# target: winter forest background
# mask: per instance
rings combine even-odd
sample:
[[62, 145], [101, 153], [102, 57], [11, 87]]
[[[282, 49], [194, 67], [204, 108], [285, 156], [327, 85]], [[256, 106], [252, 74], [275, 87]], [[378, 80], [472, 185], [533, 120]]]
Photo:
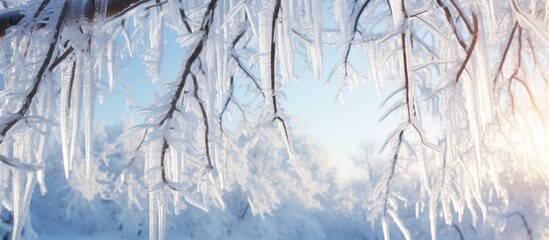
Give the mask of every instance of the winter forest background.
[[[0, 0], [0, 233], [4, 239], [437, 239], [549, 239], [549, 54], [549, 3], [545, 0], [343, 0], [327, 1], [305, 0]], [[351, 100], [351, 111], [363, 111], [364, 121], [344, 122], [331, 121], [343, 116], [346, 100]], [[339, 138], [321, 134], [346, 130], [354, 132]], [[308, 121], [327, 123], [305, 131]], [[368, 96], [367, 101], [352, 100], [361, 93]], [[308, 104], [297, 111], [293, 104]], [[352, 147], [363, 152], [349, 154]]]

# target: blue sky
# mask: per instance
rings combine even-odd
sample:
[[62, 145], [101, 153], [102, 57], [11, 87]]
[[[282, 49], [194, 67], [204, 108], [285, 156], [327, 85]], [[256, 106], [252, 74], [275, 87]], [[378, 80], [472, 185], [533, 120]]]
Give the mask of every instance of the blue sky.
[[[362, 82], [356, 91], [344, 90], [344, 103], [336, 102], [340, 79], [332, 78], [329, 84], [325, 84], [329, 73], [341, 56], [340, 48], [328, 48], [324, 53], [324, 74], [320, 80], [314, 79], [312, 74], [300, 61], [296, 61], [295, 73], [299, 78], [295, 81], [290, 81], [287, 86], [282, 89], [285, 93], [287, 100], [281, 99], [281, 107], [285, 109], [286, 114], [291, 116], [290, 123], [295, 133], [309, 136], [316, 142], [328, 150], [330, 155], [330, 162], [344, 172], [351, 168], [351, 157], [357, 155], [361, 152], [360, 145], [365, 142], [380, 142], [396, 124], [395, 119], [389, 119], [380, 123], [378, 120], [382, 113], [379, 107], [380, 101], [373, 82]], [[123, 63], [117, 63], [117, 67], [121, 65], [127, 65], [127, 69], [123, 77], [126, 83], [131, 87], [133, 100], [145, 108], [151, 104], [155, 91], [161, 93], [161, 86], [163, 81], [177, 77], [181, 64], [183, 51], [174, 44], [167, 44], [165, 49], [161, 76], [163, 80], [156, 84], [152, 84], [151, 80], [146, 73], [146, 69], [140, 56], [136, 56], [133, 60]], [[139, 109], [127, 109], [120, 82], [115, 89], [112, 95], [107, 96], [105, 104], [96, 108], [97, 121], [109, 124], [119, 122], [128, 117], [138, 122], [142, 119], [134, 113]], [[363, 58], [358, 61], [354, 62], [355, 66], [367, 66]]]
[[[378, 143], [384, 140], [385, 136], [398, 124], [399, 114], [395, 114], [381, 122], [377, 122], [383, 111], [379, 108], [380, 100], [375, 90], [375, 85], [372, 81], [361, 82], [358, 89], [352, 91], [344, 89], [344, 103], [336, 102], [340, 81], [336, 76], [331, 78], [329, 84], [325, 84], [329, 74], [341, 57], [343, 46], [324, 46], [324, 73], [321, 79], [314, 79], [309, 67], [304, 65], [303, 61], [296, 60], [294, 72], [297, 77], [296, 81], [291, 81], [282, 90], [288, 99], [280, 99], [280, 107], [284, 108], [287, 115], [291, 116], [290, 123], [294, 133], [310, 136], [316, 142], [328, 150], [330, 162], [344, 172], [352, 168], [351, 157], [356, 156], [361, 152], [360, 145], [366, 142], [373, 143]], [[166, 30], [164, 56], [162, 64], [161, 81], [155, 85], [151, 83], [151, 78], [147, 75], [142, 54], [138, 54], [132, 59], [117, 62], [116, 68], [127, 68], [122, 77], [131, 88], [133, 100], [143, 107], [148, 107], [152, 102], [155, 91], [162, 95], [161, 88], [163, 82], [177, 77], [182, 63], [183, 50], [174, 43], [175, 35]], [[96, 107], [96, 118], [98, 122], [111, 123], [121, 122], [125, 118], [133, 118], [137, 124], [143, 119], [135, 114], [138, 108], [127, 110], [121, 84], [117, 82], [117, 86], [112, 94], [106, 97], [105, 105]], [[351, 56], [352, 63], [356, 69], [367, 69], [365, 55], [355, 57]], [[325, 13], [324, 21], [329, 25], [335, 24], [332, 20], [327, 18]]]

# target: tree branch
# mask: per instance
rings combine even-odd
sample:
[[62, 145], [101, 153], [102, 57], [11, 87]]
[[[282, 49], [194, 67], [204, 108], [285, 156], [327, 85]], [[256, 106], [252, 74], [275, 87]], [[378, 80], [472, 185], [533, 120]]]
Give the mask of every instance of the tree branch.
[[23, 119], [28, 112], [32, 103], [32, 101], [37, 93], [46, 71], [53, 57], [58, 40], [61, 32], [61, 28], [63, 21], [67, 14], [69, 8], [69, 4], [66, 0], [57, 21], [52, 39], [47, 53], [45, 58], [34, 79], [34, 83], [32, 88], [28, 94], [26, 95], [25, 100], [22, 106], [12, 118], [11, 120], [4, 124], [2, 129], [0, 132], [0, 144], [2, 143], [9, 130], [14, 127], [16, 123]]
[[467, 50], [466, 56], [460, 68], [457, 73], [455, 82], [458, 83], [460, 78], [460, 77], [464, 71], [471, 57], [477, 41], [479, 29], [477, 17], [475, 13], [472, 13], [474, 28], [474, 29], [472, 33], [472, 40], [470, 45], [468, 49]]
[[[142, 4], [151, 1], [149, 0], [111, 0], [107, 2], [106, 17], [108, 19], [113, 19], [117, 18], [134, 9]], [[15, 8], [17, 9], [0, 10], [0, 38], [4, 37], [8, 28], [18, 25], [23, 18], [25, 17], [23, 8]], [[83, 12], [83, 16], [79, 17], [86, 17], [91, 21], [95, 18], [95, 14], [89, 14], [95, 12], [95, 8], [94, 4], [87, 4]], [[51, 1], [47, 0], [41, 4], [37, 10], [34, 15], [36, 17], [43, 11], [45, 7], [44, 3]]]
[[209, 130], [210, 132], [207, 113], [204, 105], [203, 102], [198, 93], [199, 88], [196, 76], [193, 73], [191, 76], [193, 80], [194, 90], [193, 94], [199, 105], [201, 112], [205, 129], [204, 138], [205, 136], [204, 142], [206, 150], [206, 155], [208, 163], [207, 169], [213, 169], [210, 152], [209, 145]]
[[[202, 37], [186, 62], [184, 68], [179, 85], [174, 94], [168, 111], [159, 123], [159, 127], [165, 124], [167, 120], [173, 119], [173, 115], [177, 108], [177, 103], [181, 97], [186, 84], [187, 79], [190, 75], [195, 78], [190, 69], [196, 61], [199, 61], [199, 57], [203, 49], [208, 36], [211, 24], [213, 20], [215, 8], [217, 4], [218, 0], [212, 0], [208, 5], [207, 9], [204, 15], [203, 22], [200, 31], [204, 31]], [[169, 144], [166, 138], [163, 138], [163, 144], [161, 148], [161, 154], [160, 163], [162, 179], [162, 182], [168, 185], [172, 189], [178, 191], [175, 187], [171, 185], [166, 176], [165, 163], [166, 151], [169, 147]], [[208, 161], [209, 165], [206, 167], [209, 169], [213, 169], [209, 155], [208, 144], [209, 140], [206, 136], [206, 144]], [[207, 119], [205, 119], [206, 123], [206, 135], [208, 135], [209, 127], [207, 124]], [[194, 78], [193, 83], [197, 81]], [[198, 87], [196, 83], [194, 87]]]

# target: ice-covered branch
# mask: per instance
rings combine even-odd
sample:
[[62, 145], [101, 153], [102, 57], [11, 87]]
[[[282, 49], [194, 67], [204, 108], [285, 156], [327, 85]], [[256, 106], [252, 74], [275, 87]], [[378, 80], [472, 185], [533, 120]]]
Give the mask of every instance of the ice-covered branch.
[[[173, 117], [174, 112], [176, 111], [179, 100], [181, 97], [185, 88], [188, 77], [194, 77], [194, 75], [191, 71], [192, 66], [199, 61], [199, 57], [202, 52], [207, 40], [213, 19], [215, 8], [217, 4], [217, 0], [213, 0], [209, 3], [205, 13], [200, 30], [202, 34], [197, 44], [189, 57], [186, 61], [184, 67], [177, 89], [173, 95], [167, 112], [158, 124], [161, 128], [165, 123], [170, 121]], [[168, 184], [170, 182], [167, 178], [166, 173], [166, 165], [165, 161], [166, 157], [166, 152], [170, 146], [165, 136], [161, 148], [161, 156], [160, 160], [161, 168], [162, 182]], [[206, 124], [206, 135], [208, 135], [209, 127], [206, 116], [203, 117]], [[212, 169], [212, 163], [208, 152], [208, 169]], [[207, 151], [209, 151], [208, 147], [209, 141], [207, 136], [206, 139], [206, 145]], [[196, 89], [198, 85], [194, 79]]]
[[[112, 0], [107, 2], [106, 17], [109, 19], [113, 19], [119, 17], [132, 10], [144, 3], [151, 1], [149, 0]], [[24, 12], [24, 7], [19, 8], [14, 8], [0, 11], [0, 38], [5, 36], [7, 29], [18, 25], [23, 18], [25, 17]], [[73, 16], [85, 17], [89, 20], [93, 20], [96, 15], [95, 13], [96, 9], [94, 1], [89, 0], [84, 2], [84, 8], [81, 14], [68, 14]], [[43, 1], [34, 15], [35, 18], [44, 10], [49, 1]], [[68, 9], [76, 9], [69, 5]], [[74, 0], [71, 4], [76, 4]]]
[[204, 128], [205, 126], [204, 137], [204, 141], [206, 152], [207, 161], [208, 161], [207, 169], [213, 169], [210, 150], [210, 142], [209, 138], [210, 130], [208, 117], [205, 106], [202, 100], [199, 95], [199, 89], [198, 82], [196, 77], [193, 73], [191, 76], [193, 80], [194, 89], [193, 94], [194, 98], [195, 98], [199, 105], [203, 120]]
[[47, 52], [45, 58], [42, 63], [41, 66], [33, 80], [33, 85], [30, 91], [26, 96], [22, 105], [17, 112], [12, 115], [13, 117], [6, 122], [1, 125], [2, 127], [0, 131], [0, 144], [2, 143], [8, 132], [11, 129], [21, 120], [27, 115], [30, 108], [33, 100], [38, 92], [40, 85], [47, 70], [52, 60], [61, 31], [61, 27], [64, 19], [67, 14], [69, 6], [68, 2], [66, 0], [61, 10], [55, 26], [51, 42]]
[[474, 28], [472, 32], [472, 39], [470, 44], [468, 48], [467, 49], [466, 56], [461, 65], [457, 73], [455, 81], [456, 83], [459, 82], [460, 78], [462, 74], [465, 70], [469, 61], [471, 58], [476, 45], [479, 32], [479, 28], [478, 21], [477, 17], [475, 13], [472, 13], [473, 22]]
[[[188, 19], [184, 10], [183, 7], [180, 7], [179, 11], [181, 19], [185, 27], [188, 32], [189, 33], [193, 33], [193, 31], [188, 21]], [[180, 4], [183, 3], [181, 2], [183, 1], [179, 0]]]
[[202, 34], [200, 39], [189, 57], [186, 61], [184, 67], [180, 80], [180, 82], [174, 94], [170, 103], [170, 107], [168, 111], [163, 118], [159, 123], [160, 126], [164, 124], [168, 120], [172, 118], [175, 111], [176, 111], [177, 104], [183, 93], [184, 87], [185, 89], [187, 79], [191, 74], [191, 68], [197, 61], [205, 45], [213, 19], [216, 3], [217, 5], [217, 0], [212, 0], [208, 5], [208, 7], [203, 19], [201, 28]]
[[[349, 74], [348, 72], [349, 58], [356, 35], [359, 33], [358, 26], [359, 26], [359, 22], [366, 7], [370, 4], [371, 0], [366, 0], [360, 7], [354, 18], [353, 23], [353, 31], [352, 31], [350, 40], [349, 40], [345, 49], [344, 58], [343, 65], [344, 63], [344, 78], [347, 78]], [[346, 34], [348, 33], [343, 33]]]
[[276, 62], [276, 53], [275, 30], [278, 20], [281, 7], [281, 0], [276, 0], [273, 12], [273, 15], [271, 23], [271, 31], [270, 54], [270, 83], [272, 99], [272, 104], [274, 116], [273, 121], [279, 121], [282, 125], [285, 137], [289, 147], [290, 143], [289, 136], [287, 127], [285, 121], [279, 114], [276, 87], [276, 72], [275, 68]]
[[507, 42], [504, 48], [504, 50], [500, 59], [500, 62], [495, 75], [494, 79], [494, 83], [496, 83], [497, 79], [503, 68], [504, 64], [507, 59], [507, 56], [511, 47], [516, 31], [519, 26], [517, 21], [516, 20], [512, 30], [510, 34]]
[[441, 0], [437, 0], [437, 4], [443, 9], [446, 19], [446, 20], [452, 29], [453, 33], [455, 36], [458, 42], [463, 49], [467, 49], [466, 43], [465, 42], [462, 38], [456, 27], [456, 26], [453, 21], [453, 17], [451, 12], [448, 6]]

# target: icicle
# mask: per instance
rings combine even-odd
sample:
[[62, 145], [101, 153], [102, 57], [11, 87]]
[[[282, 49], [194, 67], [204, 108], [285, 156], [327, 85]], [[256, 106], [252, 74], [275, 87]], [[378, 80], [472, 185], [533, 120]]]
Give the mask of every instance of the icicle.
[[[69, 163], [68, 169], [72, 171], [73, 162], [77, 149], [77, 137], [80, 124], [80, 116], [81, 118], [80, 110], [82, 107], [83, 83], [82, 65], [82, 61], [86, 61], [79, 55], [77, 62], [75, 72], [73, 87], [71, 97], [73, 98], [68, 100], [71, 102], [71, 108], [72, 112], [70, 117], [72, 122], [70, 125], [71, 129], [70, 149], [69, 158], [68, 165]], [[66, 176], [68, 179], [68, 174]]]
[[436, 198], [432, 197], [429, 200], [429, 221], [431, 237], [432, 240], [436, 240], [436, 216], [437, 206], [437, 202]]
[[371, 79], [375, 82], [376, 90], [378, 96], [380, 101], [384, 100], [383, 99], [383, 96], [381, 92], [382, 87], [383, 88], [385, 80], [379, 76], [378, 64], [377, 61], [376, 52], [376, 47], [375, 42], [365, 43], [365, 50], [367, 55], [368, 67], [370, 74]]
[[445, 189], [441, 189], [440, 199], [441, 201], [442, 209], [444, 217], [445, 223], [445, 224], [450, 225], [452, 222], [452, 217], [449, 204], [448, 199], [445, 194], [446, 190]]
[[70, 142], [69, 138], [71, 131], [69, 124], [69, 120], [71, 117], [71, 113], [69, 108], [70, 98], [71, 77], [73, 77], [72, 67], [74, 62], [68, 61], [62, 64], [63, 69], [61, 78], [60, 103], [59, 109], [60, 117], [60, 130], [62, 149], [63, 161], [65, 176], [68, 180], [70, 166], [69, 164], [70, 154], [69, 156], [70, 149], [69, 142]]
[[114, 69], [114, 50], [113, 41], [110, 41], [107, 47], [107, 68], [109, 93], [112, 93], [113, 87], [114, 89], [115, 79], [114, 74], [115, 70]]
[[390, 240], [389, 229], [388, 222], [385, 216], [383, 216], [381, 220], [383, 234], [384, 236], [384, 240]]
[[[35, 173], [31, 171], [25, 172], [14, 169], [12, 176], [12, 186], [13, 208], [13, 222], [12, 239], [20, 239], [21, 232], [24, 224], [36, 182]], [[23, 164], [31, 164], [32, 158], [32, 151], [34, 147], [31, 143], [34, 137], [32, 133], [28, 132], [23, 134], [23, 136], [16, 142], [21, 142], [16, 145], [16, 149], [15, 152]]]
[[[271, 52], [272, 23], [273, 11], [274, 7], [273, 2], [269, 1], [264, 4], [259, 15], [259, 55], [260, 53], [259, 59], [261, 76], [262, 84], [262, 89], [270, 89], [271, 73], [271, 64], [270, 54]], [[264, 98], [265, 102], [265, 106], [268, 106], [270, 97]]]
[[158, 233], [158, 217], [157, 219], [158, 213], [158, 207], [156, 203], [157, 201], [156, 191], [152, 191], [150, 192], [149, 193], [149, 240], [153, 240], [157, 239]]
[[[477, 63], [476, 66], [477, 79], [476, 82], [478, 82], [477, 93], [479, 110], [478, 111], [480, 119], [481, 127], [484, 128], [486, 124], [492, 122], [492, 88], [491, 84], [492, 82], [489, 73], [488, 54], [486, 42], [484, 33], [479, 33], [477, 39], [478, 42], [475, 49], [475, 53]], [[479, 26], [483, 26], [484, 19], [480, 18]]]
[[309, 53], [313, 72], [316, 79], [320, 79], [323, 71], [323, 65], [322, 42], [322, 1], [311, 0], [313, 1], [306, 1], [306, 3], [309, 7], [308, 11], [307, 11], [310, 23], [312, 27], [312, 34], [314, 42], [309, 47]]
[[164, 240], [165, 238], [165, 233], [166, 213], [166, 207], [164, 203], [163, 204], [164, 199], [163, 195], [162, 197], [157, 198], [158, 210], [157, 208], [158, 220], [158, 239], [160, 240]]
[[12, 239], [19, 239], [20, 237], [32, 195], [35, 186], [36, 180], [33, 172], [24, 172], [14, 171], [12, 180], [13, 198], [13, 205], [14, 203], [13, 214], [14, 220], [12, 234]]
[[[475, 81], [473, 81], [469, 76], [465, 75], [462, 78], [463, 87], [465, 92], [466, 98], [466, 106], [469, 123], [470, 132], [474, 142], [475, 147], [475, 151], [477, 162], [477, 174], [482, 172], [481, 152], [480, 145], [481, 143], [479, 121], [478, 117], [477, 98], [476, 94], [477, 94]], [[478, 188], [479, 181], [475, 181]], [[476, 180], [478, 177], [475, 177]]]
[[85, 145], [85, 156], [86, 176], [89, 180], [91, 173], [91, 163], [93, 156], [93, 126], [95, 98], [95, 84], [93, 76], [93, 66], [91, 63], [91, 59], [86, 59], [84, 64], [85, 68], [83, 74], [84, 75], [83, 92], [84, 131]]
[[288, 27], [286, 21], [282, 21], [284, 22], [279, 24], [277, 20], [276, 30], [277, 48], [277, 53], [280, 57], [277, 59], [279, 60], [280, 72], [282, 76], [282, 85], [285, 85], [291, 77], [293, 73], [292, 72], [292, 63], [293, 65], [292, 57], [292, 53], [290, 52], [292, 48], [291, 42], [289, 39], [290, 33], [286, 27]]
[[[399, 215], [395, 212], [391, 210], [387, 210], [388, 214], [390, 215], [397, 226], [400, 229], [406, 240], [410, 240], [412, 239], [411, 235], [409, 231], [405, 226], [404, 224], [398, 216]], [[434, 237], [433, 240], [436, 240]]]
[[[45, 91], [47, 91], [43, 94], [43, 98], [40, 104], [42, 113], [46, 118], [50, 118], [53, 115], [52, 112], [55, 96], [55, 88], [53, 84], [47, 83]], [[44, 156], [46, 144], [46, 140], [47, 136], [41, 135], [38, 138], [38, 147], [35, 156], [37, 164], [44, 165]], [[37, 180], [39, 184], [42, 197], [47, 193], [47, 188], [45, 182], [44, 170], [43, 168], [37, 171]], [[42, 124], [44, 132], [49, 133], [51, 129], [50, 124]], [[29, 154], [34, 154], [33, 152]]]
[[161, 63], [162, 58], [163, 30], [163, 15], [157, 11], [153, 11], [151, 14], [149, 26], [150, 30], [149, 31], [150, 49], [146, 53], [144, 61], [147, 67], [147, 71], [148, 75], [152, 77], [153, 83], [157, 83], [160, 79]]
[[421, 145], [417, 145], [416, 149], [416, 153], [419, 161], [419, 165], [421, 174], [421, 181], [423, 186], [426, 190], [431, 196], [433, 198], [435, 197], [433, 192], [429, 183], [429, 177], [428, 179], [427, 169], [425, 161], [425, 148], [420, 146]]

